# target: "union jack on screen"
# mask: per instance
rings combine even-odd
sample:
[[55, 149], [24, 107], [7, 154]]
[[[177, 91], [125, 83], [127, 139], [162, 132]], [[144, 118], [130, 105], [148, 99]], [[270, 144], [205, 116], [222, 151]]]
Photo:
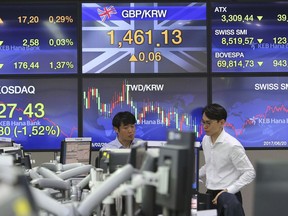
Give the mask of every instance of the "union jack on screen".
[[[82, 22], [82, 73], [101, 73], [105, 74], [116, 73], [182, 73], [207, 72], [206, 15], [201, 13], [193, 15], [186, 16], [186, 9], [189, 8], [202, 11], [206, 14], [206, 3], [192, 2], [178, 4], [171, 3], [182, 7], [176, 7], [177, 13], [171, 13], [168, 17], [161, 19], [155, 18], [124, 17], [120, 13], [125, 9], [148, 11], [159, 8], [162, 4], [158, 3], [149, 2], [145, 3], [112, 3], [117, 10], [117, 14], [113, 16], [113, 7], [102, 4], [90, 3], [83, 4], [83, 13], [87, 19]], [[152, 53], [161, 53], [161, 61], [129, 61], [132, 55], [139, 57], [139, 54], [148, 56]], [[177, 38], [173, 33], [174, 30], [181, 32], [181, 44], [175, 44], [171, 41]], [[134, 43], [140, 37], [133, 35], [137, 31], [143, 31], [143, 43]], [[114, 44], [111, 44], [111, 38], [106, 34], [114, 29]], [[132, 32], [131, 38], [134, 40], [130, 43], [126, 42], [128, 32]], [[163, 32], [169, 32], [168, 42], [165, 44]], [[98, 7], [103, 18], [105, 16], [106, 21], [99, 19]], [[148, 44], [148, 32], [150, 32], [152, 41]], [[182, 19], [181, 16], [187, 17]], [[201, 19], [197, 19], [198, 15]], [[120, 49], [119, 45], [123, 46]]]
[[97, 8], [97, 11], [100, 17], [102, 22], [104, 22], [108, 17], [108, 19], [110, 18], [112, 14], [117, 14], [117, 12], [115, 8], [113, 7], [115, 6], [111, 6], [107, 7], [104, 7], [102, 11], [100, 8]]

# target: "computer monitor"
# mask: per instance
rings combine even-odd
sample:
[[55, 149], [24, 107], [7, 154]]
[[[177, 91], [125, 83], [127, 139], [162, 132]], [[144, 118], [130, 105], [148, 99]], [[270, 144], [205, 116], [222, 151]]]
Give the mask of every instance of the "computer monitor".
[[100, 150], [99, 153], [98, 157], [96, 158], [96, 162], [95, 166], [98, 168], [102, 168], [104, 172], [108, 172], [108, 168], [109, 169], [109, 173], [112, 173], [122, 166], [128, 163], [129, 163], [136, 169], [140, 169], [145, 156], [145, 153], [148, 147], [148, 142], [144, 141], [142, 141], [135, 144], [130, 148], [132, 149], [110, 149]]
[[192, 186], [194, 175], [194, 165], [195, 161], [194, 156], [195, 134], [192, 132], [168, 131], [167, 145], [161, 148], [159, 157], [158, 162], [158, 167], [162, 166], [169, 167], [169, 182], [168, 193], [164, 194], [157, 192], [156, 195], [156, 203], [166, 209], [169, 214], [177, 216], [191, 216], [191, 208]]
[[127, 164], [129, 161], [131, 150], [132, 149], [110, 149], [109, 154], [109, 158], [108, 163], [109, 173], [113, 173], [114, 172], [119, 168]]
[[[140, 206], [141, 212], [143, 216], [154, 216], [161, 215], [162, 213], [162, 208], [158, 205], [156, 205], [156, 187], [155, 187], [151, 185], [145, 185], [143, 186], [142, 195], [142, 202]], [[157, 172], [158, 162], [159, 152], [161, 147], [157, 148], [148, 148], [146, 152], [145, 151], [145, 156], [140, 169], [142, 171]]]
[[146, 153], [148, 146], [148, 142], [144, 141], [140, 142], [138, 142], [134, 145], [131, 148], [131, 152], [129, 157], [129, 161], [128, 161], [134, 168], [139, 169], [140, 169], [142, 165], [145, 158]]
[[4, 147], [0, 145], [0, 154], [4, 154], [13, 156], [13, 160], [15, 165], [17, 165], [21, 164], [22, 158], [24, 158], [24, 153], [23, 148], [21, 144], [19, 144], [12, 142], [10, 143], [8, 142], [3, 145], [6, 147]]
[[90, 164], [91, 162], [91, 153], [92, 139], [89, 137], [79, 137], [77, 138], [66, 138], [61, 144], [60, 161], [62, 164], [77, 163]]
[[287, 208], [288, 186], [288, 160], [283, 161], [273, 160], [274, 161], [270, 160], [266, 161], [258, 161], [256, 165], [256, 173], [257, 173], [255, 182], [254, 201], [254, 216], [259, 216], [282, 215], [287, 215]]
[[3, 147], [12, 147], [13, 145], [13, 140], [11, 138], [1, 137], [0, 138], [0, 148]]

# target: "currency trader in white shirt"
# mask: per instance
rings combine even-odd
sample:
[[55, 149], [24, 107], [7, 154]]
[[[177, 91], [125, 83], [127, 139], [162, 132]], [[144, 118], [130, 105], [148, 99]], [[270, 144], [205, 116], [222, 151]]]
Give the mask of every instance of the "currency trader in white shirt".
[[122, 112], [118, 112], [113, 118], [112, 123], [114, 130], [116, 133], [116, 138], [112, 141], [106, 144], [105, 143], [101, 149], [101, 150], [110, 149], [112, 149], [131, 148], [132, 145], [137, 143], [137, 141], [142, 141], [141, 139], [135, 138], [136, 128], [135, 123], [136, 125], [136, 119], [134, 115], [130, 112], [128, 111], [124, 111]]
[[224, 107], [218, 104], [212, 104], [205, 107], [202, 112], [202, 124], [206, 134], [203, 138], [202, 145], [205, 163], [199, 170], [199, 178], [204, 180], [206, 177], [206, 183], [207, 193], [212, 195], [212, 208], [218, 208], [217, 204], [217, 200], [221, 193], [226, 192], [234, 194], [242, 205], [242, 196], [240, 190], [246, 185], [252, 182], [256, 176], [254, 168], [246, 154], [242, 145], [239, 141], [224, 130], [224, 126], [227, 116], [227, 112]]

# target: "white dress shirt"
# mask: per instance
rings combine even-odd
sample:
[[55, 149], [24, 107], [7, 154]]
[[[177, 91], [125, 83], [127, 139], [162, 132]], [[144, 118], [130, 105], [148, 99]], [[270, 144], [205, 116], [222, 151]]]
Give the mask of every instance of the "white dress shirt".
[[215, 144], [212, 144], [211, 137], [206, 135], [204, 137], [202, 142], [202, 146], [205, 159], [205, 165], [200, 168], [199, 173], [200, 178], [206, 177], [206, 185], [207, 189], [214, 190], [220, 190], [227, 189], [229, 193], [235, 194], [243, 187], [253, 181], [256, 175], [255, 170], [249, 159], [246, 154], [244, 148], [238, 140], [229, 134], [223, 130], [215, 142]]
[[[108, 143], [104, 144], [102, 148], [101, 149], [101, 150], [110, 149], [116, 149], [125, 148], [120, 142], [118, 139], [118, 137], [115, 138], [115, 139]], [[139, 141], [142, 141], [142, 139], [136, 138], [135, 137], [131, 143], [130, 147], [135, 144]]]

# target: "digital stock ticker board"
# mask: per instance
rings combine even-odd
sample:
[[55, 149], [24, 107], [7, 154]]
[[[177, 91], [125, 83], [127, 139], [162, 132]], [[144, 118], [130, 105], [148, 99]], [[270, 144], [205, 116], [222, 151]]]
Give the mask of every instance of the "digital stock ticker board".
[[77, 85], [77, 80], [72, 78], [62, 78], [58, 79], [54, 78], [38, 79], [24, 78], [26, 79], [0, 79], [0, 91], [1, 95], [0, 102], [0, 131], [1, 137], [5, 136], [10, 138], [17, 143], [21, 144], [25, 150], [59, 150], [61, 142], [65, 138], [78, 136]]
[[207, 72], [206, 17], [206, 3], [97, 3], [84, 3], [82, 6], [82, 51], [83, 73], [182, 73]]
[[227, 110], [228, 116], [225, 128], [228, 132], [239, 140], [245, 148], [284, 148], [288, 146], [287, 139], [288, 117], [288, 100], [287, 96], [288, 78], [286, 77], [218, 77], [213, 79], [213, 101], [222, 104]]
[[244, 4], [242, 3], [232, 3], [228, 4], [218, 3], [212, 3], [211, 13], [212, 19], [211, 21], [212, 25], [212, 72], [272, 72], [287, 72], [288, 62], [287, 58], [288, 30], [288, 13], [287, 15], [288, 5], [286, 2], [262, 3], [249, 3]]
[[0, 137], [8, 137], [23, 145], [25, 150], [59, 150], [61, 141], [66, 138], [81, 137], [92, 137], [93, 150], [98, 150], [104, 144], [115, 138], [111, 122], [114, 115], [119, 111], [129, 110], [137, 116], [137, 136], [145, 140], [162, 142], [166, 140], [167, 129], [196, 132], [197, 141], [201, 141], [205, 133], [201, 124], [201, 109], [209, 103], [218, 102], [225, 106], [229, 114], [225, 127], [227, 132], [239, 139], [246, 148], [287, 148], [285, 129], [288, 124], [288, 107], [285, 93], [288, 91], [288, 29], [288, 3], [283, 1], [244, 2], [238, 1], [156, 1], [152, 2], [142, 1], [97, 2], [78, 0], [45, 2], [12, 0], [0, 3]]
[[[206, 94], [207, 85], [205, 78], [176, 78], [172, 79], [162, 78], [90, 78], [86, 78], [83, 84], [83, 126], [84, 136], [92, 137], [94, 149], [99, 149], [102, 145], [115, 139], [116, 134], [114, 132], [111, 120], [117, 112], [127, 110], [133, 113], [137, 119], [136, 128], [136, 137], [149, 141], [166, 141], [167, 130], [172, 129], [180, 131], [192, 131], [196, 133], [196, 139], [201, 140], [203, 133], [201, 126], [201, 108], [207, 103]], [[181, 84], [181, 88], [175, 87]]]
[[40, 3], [28, 4], [21, 3], [19, 4], [0, 4], [0, 48], [1, 52], [0, 65], [0, 74], [73, 74], [77, 73], [77, 45], [78, 41], [77, 32], [77, 4], [58, 4]]

